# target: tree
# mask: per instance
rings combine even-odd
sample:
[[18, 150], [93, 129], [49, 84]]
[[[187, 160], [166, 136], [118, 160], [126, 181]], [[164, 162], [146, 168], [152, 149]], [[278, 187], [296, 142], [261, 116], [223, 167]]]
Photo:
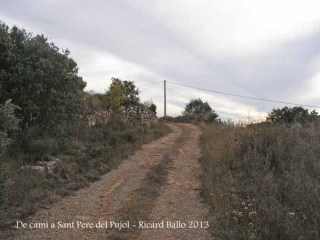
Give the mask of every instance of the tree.
[[112, 110], [117, 110], [122, 106], [124, 105], [125, 97], [122, 82], [118, 81], [112, 81], [112, 82], [107, 93], [108, 101], [109, 105]]
[[218, 113], [217, 115], [213, 110], [212, 112], [208, 114], [205, 120], [207, 123], [212, 123], [216, 121], [218, 117]]
[[47, 38], [42, 35], [33, 36], [25, 31], [15, 26], [10, 29], [6, 24], [0, 23], [0, 103], [4, 103], [8, 99], [12, 99], [12, 102], [20, 107], [16, 112], [17, 116], [20, 120], [20, 126], [23, 131], [31, 127], [49, 131], [54, 134], [58, 127], [78, 119], [83, 109], [83, 102], [82, 100], [85, 83], [78, 75], [78, 68], [76, 63], [73, 59], [69, 57], [70, 52], [68, 50], [60, 51], [58, 47], [53, 44], [48, 42]]
[[157, 114], [157, 107], [152, 101], [151, 104], [149, 106], [150, 111], [154, 113], [155, 114]]
[[110, 107], [113, 109], [117, 109], [121, 107], [123, 107], [126, 109], [130, 107], [137, 107], [140, 101], [139, 96], [139, 92], [135, 85], [132, 81], [122, 81], [121, 79], [117, 78], [112, 78], [112, 82], [107, 92], [108, 100], [109, 98]]
[[0, 204], [4, 202], [5, 198], [4, 190], [5, 186], [6, 176], [5, 172], [6, 172], [3, 166], [3, 161], [1, 161], [1, 156], [6, 150], [7, 145], [9, 145], [11, 141], [9, 134], [10, 132], [18, 129], [18, 124], [19, 120], [16, 118], [14, 113], [16, 109], [20, 108], [19, 107], [11, 103], [11, 100], [7, 100], [4, 105], [0, 105]]
[[185, 115], [195, 115], [204, 114], [208, 114], [212, 112], [212, 110], [208, 102], [204, 102], [199, 98], [197, 99], [193, 99], [186, 105], [185, 110]]
[[10, 131], [18, 130], [18, 125], [19, 121], [16, 117], [14, 113], [16, 109], [19, 109], [19, 107], [11, 103], [11, 100], [7, 100], [5, 104], [1, 105], [0, 106], [0, 155], [3, 154], [7, 146], [10, 142], [11, 140], [9, 136]]
[[218, 117], [218, 113], [217, 115], [213, 109], [212, 109], [208, 103], [209, 102], [204, 102], [199, 98], [195, 99], [193, 99], [187, 104], [185, 108], [184, 115], [188, 117], [194, 118], [198, 121], [202, 121], [203, 120], [207, 122], [214, 122]]
[[156, 116], [157, 112], [157, 107], [152, 101], [152, 100], [150, 101], [146, 101], [144, 104], [148, 110], [149, 111], [152, 113], [154, 113]]
[[271, 122], [280, 123], [292, 123], [297, 122], [302, 124], [316, 120], [318, 118], [318, 114], [314, 109], [313, 111], [309, 113], [309, 110], [301, 107], [295, 107], [291, 108], [285, 107], [281, 109], [273, 109], [271, 113], [270, 112], [267, 118], [267, 121]]

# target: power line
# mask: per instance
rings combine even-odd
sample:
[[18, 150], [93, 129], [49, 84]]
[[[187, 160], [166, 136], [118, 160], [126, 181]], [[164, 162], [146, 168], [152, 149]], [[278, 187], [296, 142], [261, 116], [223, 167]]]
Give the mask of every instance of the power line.
[[149, 83], [141, 86], [139, 87], [143, 87], [155, 84], [161, 83], [164, 81], [157, 81], [159, 82], [155, 82]]
[[[150, 80], [151, 79], [145, 80], [146, 79], [142, 80], [141, 81], [145, 82], [146, 80], [146, 82], [155, 83], [160, 81]], [[129, 80], [135, 82], [137, 81], [137, 80]], [[139, 83], [140, 81], [140, 80], [139, 78], [138, 81]]]
[[[140, 86], [140, 88], [143, 87], [151, 85], [156, 84], [162, 83], [164, 81], [157, 81], [159, 82], [155, 82], [147, 84]], [[142, 93], [144, 91], [140, 91], [139, 89], [139, 93]]]
[[262, 98], [253, 97], [236, 94], [224, 92], [213, 90], [206, 89], [183, 84], [167, 81], [167, 83], [169, 83], [182, 86], [185, 87], [191, 88], [204, 91], [211, 92], [219, 94], [227, 95], [232, 96], [244, 98], [256, 100], [268, 102], [278, 103], [292, 105], [307, 107], [316, 108], [320, 108], [319, 106], [310, 105], [294, 103], [290, 102], [281, 101], [268, 99]]

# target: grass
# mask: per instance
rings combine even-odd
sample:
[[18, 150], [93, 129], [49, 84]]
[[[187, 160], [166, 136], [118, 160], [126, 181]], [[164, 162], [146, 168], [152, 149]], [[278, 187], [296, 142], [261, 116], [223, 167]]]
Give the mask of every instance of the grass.
[[[118, 215], [119, 221], [124, 221], [122, 220], [130, 221], [130, 225], [131, 224], [138, 226], [138, 221], [146, 221], [150, 220], [149, 216], [153, 208], [162, 186], [166, 183], [167, 178], [168, 174], [168, 169], [173, 160], [177, 154], [178, 146], [182, 144], [188, 138], [190, 133], [190, 129], [184, 131], [170, 151], [163, 157], [159, 163], [152, 167], [143, 181], [142, 186], [133, 192], [128, 199], [125, 200]], [[116, 229], [111, 232], [109, 239], [114, 240], [137, 239], [139, 232], [138, 228], [131, 227], [120, 231]]]
[[[153, 207], [155, 201], [159, 195], [160, 188], [165, 183], [167, 175], [167, 168], [171, 162], [170, 158], [167, 154], [159, 164], [155, 165], [150, 171], [147, 176], [142, 187], [135, 191], [130, 196], [124, 203], [122, 206], [121, 211], [117, 217], [122, 220], [130, 221], [130, 224], [134, 224], [138, 227], [138, 222], [143, 220], [147, 218], [151, 211]], [[122, 231], [116, 230], [111, 231], [110, 239], [118, 240], [131, 239], [138, 234], [138, 229], [131, 227], [131, 228], [120, 230]]]
[[320, 126], [319, 122], [304, 125], [294, 124], [289, 125], [279, 124], [257, 124], [245, 127], [223, 124], [203, 126], [202, 147], [202, 157], [201, 162], [203, 169], [203, 196], [211, 207], [211, 230], [216, 239], [241, 239], [286, 240], [307, 239], [311, 240], [320, 239], [320, 147]]
[[[70, 139], [63, 145], [55, 139], [46, 138], [42, 140], [38, 139], [30, 143], [30, 148], [25, 152], [16, 151], [13, 147], [4, 157], [5, 161], [2, 167], [6, 177], [4, 186], [1, 190], [3, 202], [0, 205], [0, 229], [4, 230], [15, 224], [15, 220], [21, 220], [36, 212], [40, 208], [47, 208], [53, 203], [58, 201], [63, 197], [70, 194], [74, 191], [86, 186], [91, 182], [99, 179], [100, 176], [115, 167], [130, 154], [136, 150], [143, 144], [151, 141], [164, 135], [170, 131], [168, 127], [160, 123], [147, 128], [140, 125], [126, 126], [104, 126], [96, 128], [90, 128], [84, 127], [78, 130], [77, 136]], [[39, 160], [48, 154], [52, 154], [61, 160], [52, 175], [21, 168], [25, 163], [32, 164], [37, 160]]]

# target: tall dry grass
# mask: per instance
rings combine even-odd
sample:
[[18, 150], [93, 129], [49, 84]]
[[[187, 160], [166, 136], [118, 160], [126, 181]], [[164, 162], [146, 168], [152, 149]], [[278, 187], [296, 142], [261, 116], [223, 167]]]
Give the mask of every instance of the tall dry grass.
[[289, 125], [258, 124], [245, 127], [219, 124], [208, 126], [203, 126], [204, 130], [202, 138], [203, 154], [201, 161], [203, 169], [203, 193], [205, 198], [211, 206], [211, 229], [216, 239], [252, 239], [275, 240], [320, 239], [320, 122], [302, 126], [297, 124]]
[[[113, 123], [102, 127], [91, 128], [84, 126], [78, 130], [76, 139], [73, 135], [65, 145], [61, 147], [57, 140], [52, 138], [46, 138], [32, 142], [30, 150], [26, 153], [16, 150], [14, 145], [4, 157], [4, 169], [6, 173], [6, 177], [2, 189], [0, 184], [1, 196], [4, 200], [0, 204], [0, 240], [1, 238], [1, 230], [8, 230], [14, 225], [17, 220], [22, 220], [35, 212], [40, 208], [46, 208], [58, 201], [63, 197], [70, 194], [75, 191], [86, 186], [91, 182], [99, 179], [101, 175], [109, 171], [120, 164], [122, 160], [139, 148], [143, 144], [149, 142], [166, 134], [170, 131], [168, 127], [161, 123], [151, 126], [147, 128], [137, 123], [130, 126]], [[48, 154], [53, 155], [61, 160], [52, 174], [25, 169], [21, 168], [27, 160], [31, 164], [37, 164], [32, 159], [38, 160]]]

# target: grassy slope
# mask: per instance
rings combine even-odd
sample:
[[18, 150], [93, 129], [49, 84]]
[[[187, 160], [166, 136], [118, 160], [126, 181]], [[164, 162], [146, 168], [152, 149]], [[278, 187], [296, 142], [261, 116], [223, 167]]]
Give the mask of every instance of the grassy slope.
[[202, 139], [203, 155], [201, 161], [204, 173], [203, 178], [203, 195], [211, 207], [211, 228], [217, 239], [261, 239], [265, 240], [316, 239], [320, 239], [320, 127], [318, 123], [303, 126], [297, 125], [259, 125], [247, 127], [236, 127], [229, 125], [218, 125], [204, 126]]
[[98, 128], [86, 128], [81, 130], [76, 139], [72, 139], [67, 146], [56, 155], [62, 161], [52, 175], [28, 170], [21, 169], [22, 162], [27, 158], [36, 157], [42, 150], [44, 144], [46, 149], [55, 147], [49, 145], [55, 145], [54, 141], [48, 141], [40, 142], [28, 156], [22, 153], [11, 153], [7, 158], [5, 167], [7, 171], [7, 182], [5, 188], [5, 203], [0, 206], [0, 228], [5, 228], [15, 223], [16, 220], [20, 220], [32, 214], [40, 207], [47, 207], [58, 200], [74, 191], [86, 186], [93, 181], [99, 179], [99, 176], [109, 171], [117, 165], [130, 154], [136, 150], [143, 144], [149, 142], [166, 134], [170, 131], [168, 127], [162, 124], [158, 124], [149, 128], [145, 128], [138, 125], [129, 127], [112, 127], [106, 126]]

